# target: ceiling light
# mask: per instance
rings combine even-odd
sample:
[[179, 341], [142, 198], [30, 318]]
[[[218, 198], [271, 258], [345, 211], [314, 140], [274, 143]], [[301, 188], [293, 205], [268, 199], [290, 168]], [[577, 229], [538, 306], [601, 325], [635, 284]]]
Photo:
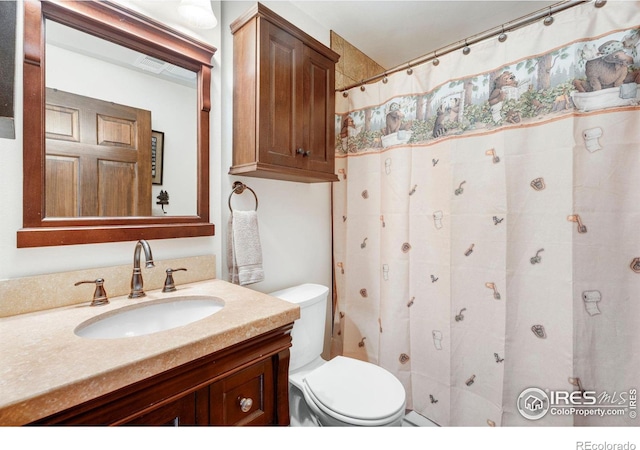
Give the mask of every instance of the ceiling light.
[[210, 29], [215, 27], [218, 22], [211, 8], [211, 4], [209, 0], [181, 0], [178, 9], [181, 16], [186, 19], [191, 27], [203, 29]]

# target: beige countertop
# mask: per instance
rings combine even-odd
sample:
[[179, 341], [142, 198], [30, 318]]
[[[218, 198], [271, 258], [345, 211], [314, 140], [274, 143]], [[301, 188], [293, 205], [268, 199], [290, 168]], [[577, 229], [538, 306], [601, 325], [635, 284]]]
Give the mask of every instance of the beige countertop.
[[[130, 300], [125, 296], [111, 298], [109, 306], [89, 307], [90, 301], [82, 304], [9, 317], [0, 319], [0, 426], [22, 425], [42, 418], [204, 356], [293, 322], [299, 317], [299, 306], [220, 280], [211, 280], [178, 286], [178, 291], [163, 294], [160, 290], [149, 291], [143, 299]], [[78, 337], [73, 333], [76, 327], [87, 320], [122, 307], [181, 295], [210, 295], [218, 297], [225, 302], [224, 308], [213, 315], [184, 326], [143, 336], [101, 340]]]

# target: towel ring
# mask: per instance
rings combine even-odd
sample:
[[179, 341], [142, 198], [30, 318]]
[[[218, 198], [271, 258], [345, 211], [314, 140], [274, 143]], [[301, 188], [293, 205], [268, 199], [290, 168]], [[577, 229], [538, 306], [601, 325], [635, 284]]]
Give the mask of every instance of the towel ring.
[[237, 180], [232, 186], [232, 191], [229, 196], [228, 200], [228, 204], [231, 214], [233, 211], [231, 204], [231, 199], [234, 193], [237, 194], [242, 194], [246, 188], [252, 193], [255, 199], [256, 204], [255, 211], [257, 211], [258, 207], [258, 199], [256, 194], [254, 190], [243, 183]]

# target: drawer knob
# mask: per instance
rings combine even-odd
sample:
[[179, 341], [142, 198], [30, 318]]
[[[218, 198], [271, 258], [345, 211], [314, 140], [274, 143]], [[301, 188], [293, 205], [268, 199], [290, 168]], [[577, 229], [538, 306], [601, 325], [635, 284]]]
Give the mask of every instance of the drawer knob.
[[253, 400], [250, 398], [239, 398], [239, 403], [241, 411], [245, 413], [249, 412], [251, 409], [253, 404]]
[[301, 154], [304, 157], [308, 157], [311, 153], [311, 151], [305, 151], [304, 149], [300, 148], [299, 147], [296, 151], [297, 154]]

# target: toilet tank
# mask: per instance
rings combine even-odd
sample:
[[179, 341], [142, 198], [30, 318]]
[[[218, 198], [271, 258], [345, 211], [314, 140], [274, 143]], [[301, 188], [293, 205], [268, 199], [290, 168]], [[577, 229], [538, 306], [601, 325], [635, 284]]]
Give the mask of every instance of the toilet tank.
[[293, 372], [318, 358], [322, 354], [324, 342], [326, 307], [329, 289], [324, 286], [316, 284], [304, 284], [270, 293], [270, 295], [300, 306], [300, 318], [296, 320], [291, 334], [292, 338], [292, 346], [290, 350], [290, 360], [289, 371]]

